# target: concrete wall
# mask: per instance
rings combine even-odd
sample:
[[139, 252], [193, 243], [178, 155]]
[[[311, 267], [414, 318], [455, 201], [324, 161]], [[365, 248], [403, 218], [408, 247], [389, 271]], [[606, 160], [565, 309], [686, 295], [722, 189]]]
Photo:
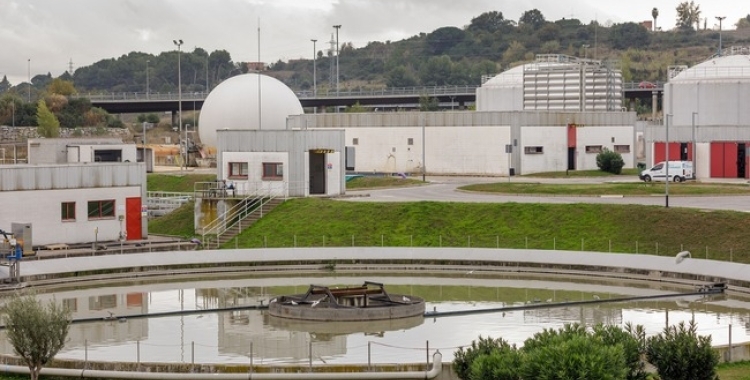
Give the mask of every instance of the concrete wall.
[[[117, 240], [121, 231], [125, 231], [125, 223], [118, 220], [119, 215], [126, 216], [125, 198], [138, 198], [145, 199], [145, 166], [141, 163], [123, 163], [121, 164], [98, 164], [39, 166], [28, 166], [24, 165], [0, 167], [0, 202], [3, 206], [0, 210], [0, 228], [10, 230], [11, 222], [32, 223], [32, 244], [37, 245], [60, 243], [68, 244]], [[100, 219], [88, 219], [88, 202], [97, 200], [115, 200], [115, 217]], [[61, 206], [62, 202], [75, 202], [76, 221], [62, 221]], [[142, 228], [143, 236], [147, 236], [147, 220], [143, 217]], [[99, 234], [94, 233], [96, 227]]]
[[[423, 166], [431, 175], [508, 175], [509, 159], [505, 149], [506, 144], [515, 145], [510, 160], [517, 174], [526, 174], [544, 171], [564, 170], [567, 166], [567, 127], [569, 123], [586, 126], [579, 137], [583, 143], [611, 147], [615, 145], [631, 145], [631, 155], [624, 155], [627, 167], [634, 167], [633, 155], [635, 151], [635, 114], [631, 112], [512, 111], [508, 112], [398, 112], [382, 113], [298, 115], [289, 118], [289, 128], [308, 128], [318, 130], [340, 128], [346, 131], [345, 145], [355, 149], [355, 172], [395, 173], [400, 172], [421, 174]], [[537, 157], [527, 157], [522, 147], [531, 145], [545, 146], [545, 153]], [[595, 162], [587, 159], [577, 166], [596, 170]], [[421, 148], [424, 142], [424, 160]], [[615, 136], [615, 143], [610, 142]]]

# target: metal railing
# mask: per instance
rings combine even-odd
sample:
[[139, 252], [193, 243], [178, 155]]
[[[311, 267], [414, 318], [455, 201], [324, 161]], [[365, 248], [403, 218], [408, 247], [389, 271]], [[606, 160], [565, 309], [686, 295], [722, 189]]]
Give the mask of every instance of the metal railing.
[[240, 197], [236, 204], [226, 210], [201, 228], [201, 236], [203, 245], [208, 248], [214, 243], [218, 249], [220, 236], [236, 226], [242, 231], [242, 222], [255, 213], [262, 219], [265, 205], [278, 198], [286, 199], [286, 185], [281, 189], [273, 187], [268, 183], [255, 183], [241, 184], [236, 188], [227, 188], [224, 182], [214, 181], [210, 182], [196, 182], [195, 187], [195, 198], [233, 198]]
[[[436, 96], [441, 95], [474, 95], [478, 85], [446, 85], [444, 86], [424, 86], [402, 87], [367, 88], [345, 89], [338, 92], [321, 90], [315, 96], [312, 90], [303, 90], [294, 92], [299, 99], [346, 98], [377, 97], [420, 95]], [[79, 93], [71, 96], [71, 98], [84, 98], [98, 102], [140, 102], [163, 101], [178, 101], [178, 93], [170, 93], [119, 92], [97, 92], [93, 93]], [[636, 90], [653, 89], [657, 90], [663, 88], [663, 82], [649, 82], [649, 87], [639, 86], [643, 82], [627, 82], [622, 84], [624, 90]], [[182, 92], [182, 102], [203, 101], [208, 96], [208, 92]]]
[[153, 191], [148, 191], [146, 203], [148, 212], [148, 218], [166, 215], [193, 199], [193, 193]]

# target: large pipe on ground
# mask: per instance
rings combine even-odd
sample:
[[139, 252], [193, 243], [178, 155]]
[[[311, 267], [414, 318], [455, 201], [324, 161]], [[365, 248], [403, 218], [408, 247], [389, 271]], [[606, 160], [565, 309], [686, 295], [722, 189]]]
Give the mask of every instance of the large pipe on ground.
[[[341, 373], [318, 372], [298, 373], [178, 373], [156, 372], [121, 371], [50, 368], [41, 369], [40, 375], [51, 376], [86, 378], [134, 379], [145, 380], [183, 380], [187, 379], [196, 380], [335, 380], [415, 380], [419, 379], [430, 380], [435, 378], [442, 372], [442, 354], [437, 350], [433, 356], [432, 368], [427, 371], [381, 372]], [[29, 374], [29, 367], [7, 365], [0, 368], [0, 372], [22, 374]]]

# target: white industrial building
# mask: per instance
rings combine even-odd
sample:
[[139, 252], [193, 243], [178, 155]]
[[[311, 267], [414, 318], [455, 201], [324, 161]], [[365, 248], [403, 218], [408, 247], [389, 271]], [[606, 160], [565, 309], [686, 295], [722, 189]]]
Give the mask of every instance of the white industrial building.
[[697, 178], [750, 178], [750, 94], [750, 47], [730, 47], [715, 57], [692, 67], [672, 67], [669, 71], [670, 77], [664, 88], [664, 116], [662, 125], [651, 125], [646, 128], [647, 160], [651, 164], [665, 160], [667, 156], [667, 141], [669, 141], [669, 160], [693, 160]]
[[42, 246], [54, 244], [74, 244], [113, 241], [121, 239], [139, 240], [147, 237], [147, 223], [143, 208], [146, 191], [146, 173], [144, 164], [135, 162], [136, 149], [134, 144], [124, 144], [118, 139], [29, 139], [28, 144], [30, 164], [0, 165], [0, 205], [0, 229], [9, 230], [13, 223], [31, 225], [31, 242], [24, 242], [24, 250], [28, 251], [33, 246]]
[[[209, 94], [201, 114], [201, 142], [216, 147], [219, 179], [238, 179], [240, 187], [281, 186], [268, 180], [264, 160], [274, 160], [284, 163], [285, 177], [295, 182], [303, 181], [304, 195], [317, 194], [335, 195], [343, 191], [344, 170], [362, 173], [403, 173], [439, 175], [480, 175], [501, 176], [549, 171], [596, 169], [596, 155], [606, 149], [621, 153], [627, 167], [635, 167], [635, 114], [622, 111], [622, 81], [620, 72], [600, 62], [559, 55], [544, 55], [533, 63], [514, 68], [486, 82], [477, 92], [478, 112], [424, 112], [305, 114], [293, 92], [277, 80], [257, 74], [248, 74], [228, 79]], [[326, 168], [326, 188], [323, 192], [311, 182], [317, 176], [313, 157], [317, 153], [326, 155], [318, 159]], [[322, 133], [343, 130], [343, 147], [334, 136]], [[286, 130], [286, 134], [259, 134], [251, 131]], [[232, 165], [249, 168], [237, 177]], [[305, 143], [279, 141], [292, 138]], [[341, 186], [332, 186], [332, 180], [343, 182]], [[276, 151], [277, 159], [268, 155]], [[299, 186], [286, 183], [285, 188]]]

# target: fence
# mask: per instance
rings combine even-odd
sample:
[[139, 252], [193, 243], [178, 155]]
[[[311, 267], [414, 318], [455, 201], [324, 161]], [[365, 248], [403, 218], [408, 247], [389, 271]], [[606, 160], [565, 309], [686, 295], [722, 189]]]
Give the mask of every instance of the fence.
[[[490, 248], [558, 250], [642, 254], [666, 256], [674, 256], [679, 252], [690, 251], [693, 258], [700, 258], [725, 261], [750, 262], [747, 247], [741, 247], [729, 241], [719, 246], [710, 246], [695, 244], [666, 244], [655, 241], [619, 240], [604, 238], [595, 239], [560, 237], [481, 235], [396, 235], [392, 234], [356, 235], [298, 235], [265, 235], [243, 236], [242, 248], [285, 248], [308, 247], [403, 247]], [[240, 248], [236, 237], [229, 245], [234, 248]]]

